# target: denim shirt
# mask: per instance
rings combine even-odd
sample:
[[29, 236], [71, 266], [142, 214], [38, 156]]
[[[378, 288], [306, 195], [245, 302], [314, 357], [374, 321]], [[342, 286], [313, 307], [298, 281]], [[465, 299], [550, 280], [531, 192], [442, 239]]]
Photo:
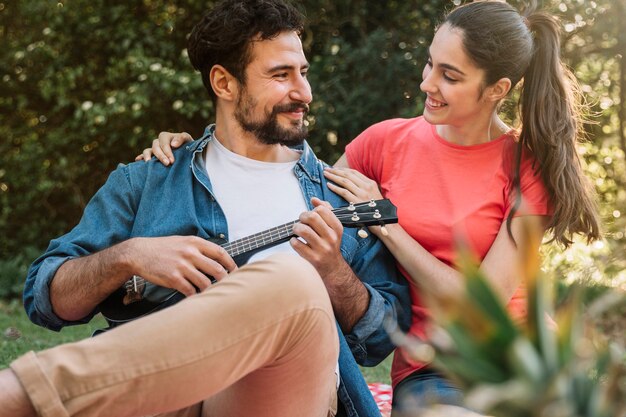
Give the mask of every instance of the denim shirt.
[[[25, 285], [24, 302], [27, 314], [34, 323], [56, 331], [65, 326], [86, 323], [99, 311], [94, 311], [80, 321], [70, 322], [61, 319], [53, 312], [49, 295], [49, 285], [59, 267], [67, 260], [91, 254], [134, 237], [150, 237], [174, 235], [193, 235], [205, 238], [228, 238], [228, 229], [225, 216], [212, 192], [212, 187], [205, 168], [202, 152], [209, 141], [213, 140], [214, 124], [207, 127], [203, 137], [175, 151], [176, 161], [171, 167], [165, 167], [155, 159], [118, 166], [88, 204], [78, 225], [67, 234], [51, 241], [47, 251], [33, 263], [29, 270]], [[388, 316], [397, 319], [403, 329], [408, 328], [410, 317], [409, 291], [406, 282], [398, 273], [393, 259], [382, 243], [372, 236], [365, 239], [358, 237], [356, 229], [344, 229], [340, 250], [343, 256], [369, 292], [370, 300], [368, 310], [348, 335], [338, 328], [340, 343], [339, 367], [341, 380], [338, 395], [349, 417], [381, 416], [357, 365], [374, 366], [384, 359], [394, 348], [383, 327], [383, 319]], [[334, 207], [345, 206], [346, 202], [328, 189], [323, 174], [324, 164], [316, 158], [310, 147], [304, 142], [301, 156], [294, 169], [307, 204], [311, 207], [310, 199], [314, 196], [327, 201]]]

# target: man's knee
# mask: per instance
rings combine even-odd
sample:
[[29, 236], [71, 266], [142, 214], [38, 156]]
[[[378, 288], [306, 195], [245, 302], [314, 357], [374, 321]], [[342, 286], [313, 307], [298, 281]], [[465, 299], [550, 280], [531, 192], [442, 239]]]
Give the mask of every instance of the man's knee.
[[316, 269], [307, 261], [299, 256], [288, 254], [276, 254], [266, 259], [272, 264], [275, 271], [273, 277], [280, 282], [283, 288], [288, 291], [296, 291], [313, 294], [319, 292], [328, 295], [322, 279]]
[[[312, 339], [329, 346], [331, 350], [337, 347], [337, 335], [335, 318], [328, 293], [321, 277], [310, 263], [296, 255], [284, 254], [277, 254], [245, 266], [238, 272], [237, 280], [246, 290], [241, 294], [243, 304], [238, 309], [239, 317], [250, 315], [256, 321], [276, 323], [283, 323], [289, 334], [307, 345]], [[242, 314], [242, 308], [249, 313]]]
[[295, 316], [299, 316], [298, 325], [303, 335], [308, 350], [312, 339], [326, 346], [322, 356], [332, 358], [331, 362], [336, 362], [336, 357], [338, 353], [338, 345], [335, 319], [329, 296], [323, 281], [316, 269], [307, 261], [299, 256], [288, 254], [278, 254], [267, 258], [268, 268], [273, 271], [268, 278], [275, 290], [266, 300], [271, 308], [285, 311], [290, 310]]
[[256, 263], [255, 267], [263, 271], [263, 286], [265, 291], [260, 291], [267, 296], [267, 301], [274, 303], [290, 302], [300, 306], [311, 304], [332, 312], [332, 309], [326, 288], [323, 281], [317, 271], [309, 262], [298, 256], [289, 254], [276, 254]]

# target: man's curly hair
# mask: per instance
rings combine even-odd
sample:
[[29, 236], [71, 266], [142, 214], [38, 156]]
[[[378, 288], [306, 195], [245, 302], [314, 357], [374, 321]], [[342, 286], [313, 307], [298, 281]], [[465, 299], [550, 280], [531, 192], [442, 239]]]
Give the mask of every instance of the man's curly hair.
[[193, 28], [188, 41], [188, 54], [193, 67], [201, 73], [203, 82], [211, 97], [215, 100], [215, 95], [210, 84], [210, 72], [212, 67], [217, 64], [221, 65], [233, 75], [241, 84], [245, 84], [245, 69], [252, 59], [251, 52], [251, 41], [258, 36], [260, 40], [271, 39], [286, 31], [302, 32], [304, 27], [304, 16], [291, 4], [282, 0], [225, 0], [220, 2], [203, 16], [202, 20]]

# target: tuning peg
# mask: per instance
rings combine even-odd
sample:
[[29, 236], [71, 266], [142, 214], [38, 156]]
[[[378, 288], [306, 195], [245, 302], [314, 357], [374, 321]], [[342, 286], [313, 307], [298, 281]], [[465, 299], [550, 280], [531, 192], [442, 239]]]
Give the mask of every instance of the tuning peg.
[[368, 237], [368, 234], [364, 227], [363, 227], [359, 229], [357, 233], [359, 237], [363, 238], [364, 239]]
[[385, 226], [386, 225], [382, 225], [381, 228], [381, 234], [386, 237], [389, 235], [388, 231]]

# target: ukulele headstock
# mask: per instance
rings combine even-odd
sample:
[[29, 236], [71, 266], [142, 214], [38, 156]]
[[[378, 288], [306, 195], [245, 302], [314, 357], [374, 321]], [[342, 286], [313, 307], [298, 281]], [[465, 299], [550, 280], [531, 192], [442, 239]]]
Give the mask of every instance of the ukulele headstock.
[[398, 222], [397, 213], [397, 209], [389, 199], [381, 199], [379, 200], [370, 200], [369, 202], [355, 203], [332, 210], [336, 216], [341, 222], [344, 227], [361, 228], [366, 226], [390, 224]]

